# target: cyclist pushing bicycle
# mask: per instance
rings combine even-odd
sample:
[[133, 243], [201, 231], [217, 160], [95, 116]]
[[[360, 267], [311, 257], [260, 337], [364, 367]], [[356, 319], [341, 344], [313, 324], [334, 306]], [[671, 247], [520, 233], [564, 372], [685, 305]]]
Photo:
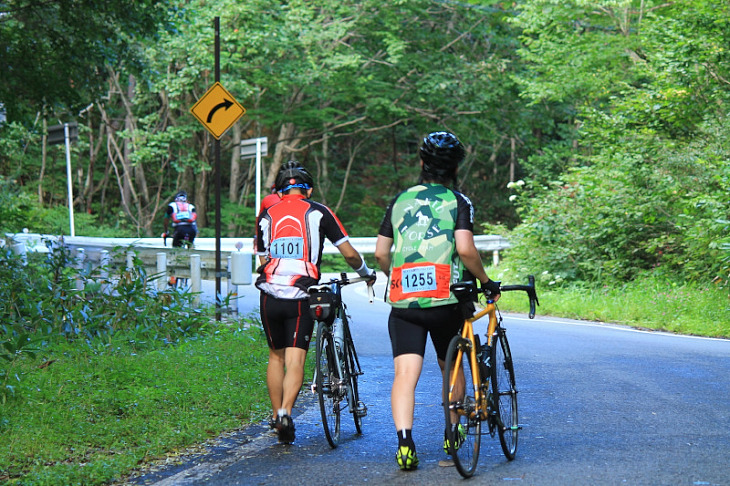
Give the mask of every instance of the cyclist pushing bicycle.
[[267, 368], [267, 383], [272, 409], [271, 427], [277, 431], [280, 443], [292, 443], [295, 438], [295, 427], [291, 416], [293, 407], [304, 380], [304, 366], [314, 326], [314, 319], [310, 313], [308, 288], [319, 283], [320, 267], [325, 237], [329, 239], [340, 252], [348, 264], [361, 276], [375, 275], [350, 242], [348, 234], [335, 214], [327, 207], [310, 199], [313, 191], [313, 178], [303, 166], [295, 161], [289, 161], [281, 167], [276, 179], [276, 189], [282, 196], [281, 201], [263, 210], [257, 220], [257, 254], [262, 262], [256, 284], [260, 292], [260, 306], [261, 318], [269, 348], [269, 360]]
[[[465, 148], [453, 133], [439, 131], [425, 137], [420, 148], [421, 177], [418, 184], [398, 194], [388, 206], [377, 237], [375, 257], [380, 267], [389, 277], [386, 300], [392, 307], [388, 323], [395, 368], [391, 397], [392, 413], [398, 437], [396, 460], [402, 470], [413, 470], [419, 465], [412, 433], [415, 402], [415, 389], [422, 369], [427, 337], [431, 337], [442, 372], [448, 346], [452, 338], [458, 334], [466, 316], [450, 288], [451, 283], [475, 278], [498, 299], [500, 292], [499, 283], [490, 280], [485, 271], [473, 238], [474, 210], [471, 201], [464, 195], [448, 187], [456, 182], [458, 166], [465, 158]], [[444, 451], [451, 451], [445, 430]]]

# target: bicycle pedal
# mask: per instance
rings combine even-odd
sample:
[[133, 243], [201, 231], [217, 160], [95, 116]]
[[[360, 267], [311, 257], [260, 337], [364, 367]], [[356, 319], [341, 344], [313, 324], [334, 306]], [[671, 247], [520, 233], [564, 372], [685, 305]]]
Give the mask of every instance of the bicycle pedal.
[[361, 401], [359, 401], [354, 411], [355, 416], [359, 417], [363, 417], [367, 416], [367, 406]]

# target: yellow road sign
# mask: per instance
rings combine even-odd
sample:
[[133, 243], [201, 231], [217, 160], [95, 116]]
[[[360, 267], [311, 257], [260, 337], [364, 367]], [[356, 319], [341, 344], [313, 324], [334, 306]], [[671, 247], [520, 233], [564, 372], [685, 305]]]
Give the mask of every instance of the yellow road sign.
[[220, 83], [216, 82], [198, 101], [191, 109], [191, 112], [217, 140], [246, 112], [246, 111]]

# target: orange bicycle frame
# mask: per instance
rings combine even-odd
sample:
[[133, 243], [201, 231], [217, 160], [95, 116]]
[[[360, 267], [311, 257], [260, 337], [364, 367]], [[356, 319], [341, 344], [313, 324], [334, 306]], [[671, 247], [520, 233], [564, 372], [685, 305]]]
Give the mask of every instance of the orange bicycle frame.
[[[485, 307], [476, 313], [471, 317], [466, 319], [463, 326], [460, 334], [462, 338], [468, 340], [471, 348], [467, 351], [471, 366], [472, 378], [472, 382], [475, 386], [474, 395], [476, 403], [476, 412], [480, 416], [481, 420], [485, 420], [487, 416], [487, 410], [486, 395], [483, 396], [481, 385], [482, 381], [475, 346], [475, 336], [472, 323], [489, 314], [489, 322], [487, 331], [487, 345], [491, 347], [493, 336], [497, 326], [496, 311], [496, 307], [494, 303], [487, 303]], [[452, 393], [457, 377], [457, 373], [462, 371], [461, 364], [465, 351], [460, 349], [457, 354], [451, 376], [449, 376], [449, 395], [447, 398], [450, 404], [452, 401]], [[489, 376], [484, 378], [489, 381]]]

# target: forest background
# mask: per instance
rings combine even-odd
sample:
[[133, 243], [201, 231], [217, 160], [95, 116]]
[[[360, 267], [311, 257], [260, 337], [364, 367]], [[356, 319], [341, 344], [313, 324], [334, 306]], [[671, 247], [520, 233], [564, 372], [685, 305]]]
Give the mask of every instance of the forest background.
[[154, 1], [120, 2], [17, 0], [0, 4], [0, 63], [3, 67], [0, 97], [5, 113], [0, 132], [0, 225], [4, 232], [68, 233], [64, 145], [47, 145], [47, 126], [63, 122], [79, 122], [81, 136], [72, 148], [74, 205], [79, 234], [93, 236], [155, 236], [161, 233], [163, 209], [177, 191], [184, 188], [198, 208], [202, 236], [213, 236], [214, 202], [212, 138], [188, 111], [213, 83], [213, 17], [221, 17], [221, 82], [248, 111], [222, 138], [224, 192], [221, 210], [225, 236], [252, 235], [254, 226], [254, 166], [238, 156], [241, 139], [268, 136], [270, 156], [264, 158], [264, 187], [270, 186], [281, 163], [296, 158], [316, 175], [315, 198], [331, 206], [354, 236], [374, 236], [388, 199], [417, 179], [417, 147], [423, 135], [434, 130], [451, 130], [466, 144], [468, 155], [459, 173], [459, 187], [474, 201], [481, 232], [508, 234], [515, 246], [512, 255], [523, 266], [550, 273], [550, 281], [632, 280], [644, 271], [704, 282], [728, 279], [728, 183], [730, 179], [728, 105], [730, 94], [730, 8], [726, 2], [709, 0], [667, 1], [393, 1], [385, 9], [379, 1], [215, 1]]

